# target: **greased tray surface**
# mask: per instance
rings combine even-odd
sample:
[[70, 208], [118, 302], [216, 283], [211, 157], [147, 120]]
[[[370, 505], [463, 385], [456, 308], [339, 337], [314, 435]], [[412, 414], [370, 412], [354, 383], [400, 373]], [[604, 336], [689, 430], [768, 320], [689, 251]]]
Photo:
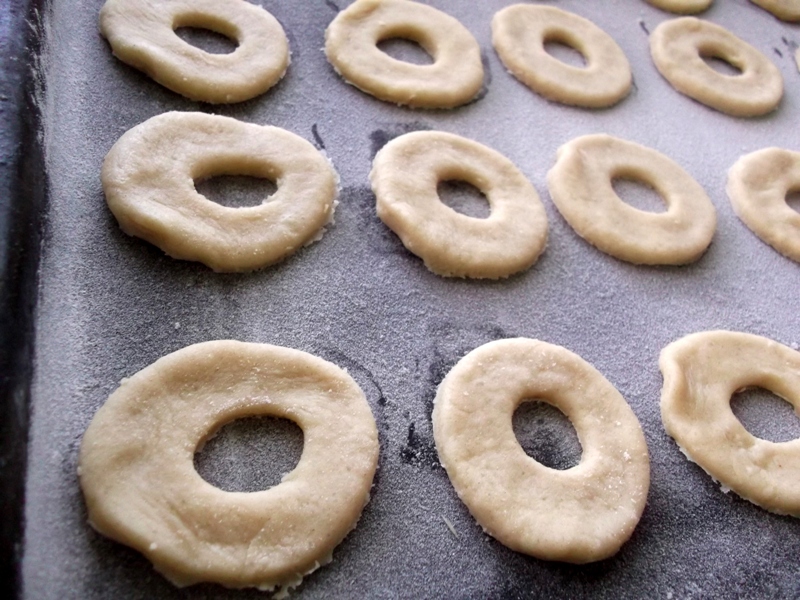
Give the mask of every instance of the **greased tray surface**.
[[[726, 171], [741, 154], [772, 145], [799, 149], [800, 86], [793, 54], [799, 31], [744, 0], [720, 0], [703, 16], [730, 29], [765, 53], [782, 71], [787, 92], [779, 109], [768, 117], [744, 120], [722, 115], [677, 93], [659, 76], [649, 58], [647, 32], [669, 16], [637, 0], [563, 1], [550, 3], [588, 17], [616, 39], [632, 63], [635, 87], [629, 98], [609, 110], [592, 111], [548, 103], [506, 73], [490, 44], [491, 15], [509, 2], [429, 1], [460, 20], [476, 37], [483, 51], [487, 87], [479, 100], [453, 111], [416, 111], [381, 102], [342, 82], [321, 52], [324, 30], [345, 0], [289, 2], [258, 0], [283, 24], [291, 43], [292, 63], [284, 80], [267, 94], [242, 104], [214, 107], [185, 100], [113, 58], [96, 28], [100, 0], [54, 0], [47, 22], [45, 144], [50, 192], [40, 278], [23, 564], [24, 598], [261, 598], [263, 593], [202, 585], [176, 590], [141, 555], [96, 534], [88, 525], [75, 469], [80, 439], [93, 414], [121, 380], [168, 353], [197, 342], [228, 338], [277, 344], [305, 350], [345, 367], [365, 390], [380, 430], [381, 457], [372, 497], [356, 530], [334, 551], [334, 562], [308, 577], [295, 594], [302, 598], [539, 597], [796, 597], [800, 591], [800, 522], [773, 515], [727, 493], [682, 455], [661, 426], [658, 405], [661, 383], [657, 360], [660, 348], [686, 333], [717, 328], [747, 331], [795, 345], [800, 341], [800, 267], [763, 244], [735, 218], [724, 192]], [[449, 368], [468, 351], [492, 339], [529, 336], [565, 346], [592, 363], [620, 390], [642, 423], [652, 458], [652, 480], [648, 504], [634, 537], [610, 560], [584, 567], [547, 563], [512, 552], [483, 533], [456, 495], [437, 459], [429, 421], [436, 387]], [[168, 110], [199, 110], [287, 128], [323, 148], [341, 175], [342, 190], [335, 223], [320, 241], [271, 269], [244, 275], [216, 275], [201, 265], [172, 260], [152, 246], [122, 233], [105, 205], [99, 177], [103, 157], [122, 132]], [[437, 129], [468, 136], [504, 153], [532, 180], [547, 208], [551, 234], [546, 252], [530, 271], [498, 283], [443, 279], [430, 273], [377, 218], [368, 179], [372, 156], [389, 138], [416, 129]], [[546, 192], [545, 177], [559, 146], [578, 135], [603, 132], [651, 146], [677, 161], [704, 186], [718, 210], [718, 228], [710, 249], [696, 264], [679, 268], [635, 267], [604, 255], [580, 239], [559, 216]], [[298, 456], [299, 438], [289, 430], [272, 427], [274, 443], [260, 438], [258, 424], [231, 429], [203, 469], [208, 479], [257, 486], [259, 455]], [[791, 412], [756, 399], [741, 408], [742, 419], [768, 437], [787, 439], [800, 434]]]

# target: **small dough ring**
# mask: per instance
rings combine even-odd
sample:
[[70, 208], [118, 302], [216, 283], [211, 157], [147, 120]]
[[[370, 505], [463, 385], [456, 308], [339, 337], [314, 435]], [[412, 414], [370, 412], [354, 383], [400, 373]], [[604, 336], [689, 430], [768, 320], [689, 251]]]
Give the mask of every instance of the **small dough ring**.
[[789, 22], [795, 22], [800, 21], [800, 0], [750, 0], [751, 2], [773, 14], [776, 18]]
[[709, 331], [692, 334], [672, 343], [662, 350], [659, 363], [664, 379], [661, 401], [661, 413], [664, 426], [687, 456], [703, 468], [710, 476], [742, 497], [772, 512], [800, 516], [800, 439], [778, 444], [754, 437], [746, 430], [730, 409], [730, 399], [734, 393], [748, 387], [762, 387], [778, 395], [793, 405], [796, 410], [800, 409], [800, 353], [769, 339], [749, 334], [726, 331]]
[[[377, 199], [377, 212], [380, 219], [398, 235], [408, 250], [423, 259], [425, 266], [435, 273], [447, 277], [502, 278], [526, 269], [536, 262], [545, 247], [547, 239], [547, 216], [536, 190], [514, 164], [501, 154], [472, 140], [448, 133], [423, 131], [406, 134], [391, 141], [375, 156], [370, 180]], [[485, 194], [491, 209], [490, 217], [483, 219], [470, 217], [459, 213], [442, 203], [437, 193], [437, 184], [449, 180], [461, 180], [473, 185]]]
[[[581, 564], [601, 560], [615, 554], [632, 533], [644, 509], [649, 486], [649, 460], [646, 442], [636, 417], [617, 390], [597, 370], [575, 354], [563, 348], [540, 341], [520, 338], [491, 342], [470, 352], [445, 376], [436, 395], [433, 414], [434, 436], [439, 456], [458, 495], [485, 531], [513, 550], [540, 558]], [[574, 426], [584, 452], [579, 465], [561, 472], [547, 467], [525, 454], [512, 429], [512, 416], [523, 400], [540, 398], [561, 410]]]
[[[483, 84], [483, 68], [478, 44], [470, 32], [456, 19], [430, 6], [406, 0], [358, 0], [337, 15], [325, 32], [325, 53], [333, 68], [349, 83], [378, 99], [418, 108], [451, 108], [467, 103], [477, 95]], [[392, 58], [377, 47], [378, 42], [393, 38], [407, 39], [417, 43], [435, 59], [431, 65], [417, 65]]]
[[[321, 237], [320, 229], [331, 220], [337, 192], [337, 175], [329, 163], [309, 142], [283, 129], [246, 123], [231, 118], [200, 113], [171, 112], [156, 116], [126, 132], [110, 150], [103, 164], [101, 177], [108, 205], [125, 232], [154, 244], [174, 258], [199, 261], [219, 272], [248, 271], [265, 267], [281, 260], [302, 246]], [[193, 181], [224, 174], [262, 177], [276, 182], [278, 189], [264, 204], [233, 209], [210, 201], [196, 191]]]
[[758, 237], [783, 255], [800, 263], [800, 214], [791, 208], [785, 200], [788, 192], [800, 189], [800, 153], [778, 148], [767, 148], [741, 157], [729, 171], [727, 187], [727, 192], [736, 214]]
[[[243, 0], [107, 0], [100, 12], [99, 21], [101, 34], [108, 39], [114, 55], [124, 62], [144, 72], [160, 84], [190, 99], [212, 103], [232, 103], [247, 100], [265, 92], [283, 78], [289, 63], [289, 50], [287, 38], [279, 22], [268, 11]], [[238, 42], [238, 46], [231, 54], [213, 54], [189, 44], [176, 35], [175, 28], [196, 27], [217, 32]]]
[[[304, 575], [331, 560], [332, 551], [355, 526], [370, 492], [379, 452], [376, 426], [364, 394], [350, 376], [335, 365], [301, 351], [267, 345], [227, 341], [215, 341], [193, 345], [163, 357], [123, 382], [94, 416], [81, 441], [79, 474], [90, 522], [97, 531], [144, 554], [164, 576], [180, 587], [207, 580], [233, 588], [295, 586]], [[276, 487], [252, 493], [226, 492], [204, 481], [193, 467], [194, 452], [225, 423], [248, 416], [271, 416], [292, 420], [303, 429], [304, 445], [299, 463]]]
[[[513, 75], [534, 91], [548, 99], [571, 105], [595, 108], [611, 106], [628, 95], [631, 85], [631, 69], [625, 54], [610, 36], [590, 21], [573, 13], [547, 6], [518, 4], [507, 7], [496, 13], [492, 21], [493, 44], [502, 62]], [[575, 67], [553, 57], [545, 49], [546, 42], [559, 42], [574, 48], [585, 57], [587, 67]]]
[[[548, 172], [547, 181], [551, 196], [560, 213], [580, 236], [607, 254], [635, 264], [656, 264], [678, 265], [693, 262], [704, 253], [711, 241], [716, 225], [716, 211], [702, 187], [674, 161], [653, 149], [603, 134], [578, 137], [559, 148], [555, 166]], [[613, 189], [614, 178], [632, 179], [653, 187], [668, 205], [665, 213], [655, 213], [639, 210], [622, 201]]]
[[696, 14], [707, 10], [714, 0], [645, 0], [651, 5], [665, 11], [680, 14]]
[[[719, 25], [691, 17], [683, 17], [662, 22], [653, 32], [650, 37], [651, 56], [659, 72], [676, 90], [697, 101], [726, 114], [743, 117], [757, 116], [769, 113], [777, 107], [783, 95], [783, 80], [779, 70], [759, 51]], [[714, 57], [722, 59], [741, 70], [741, 74], [731, 76], [717, 72], [704, 62], [703, 57]]]

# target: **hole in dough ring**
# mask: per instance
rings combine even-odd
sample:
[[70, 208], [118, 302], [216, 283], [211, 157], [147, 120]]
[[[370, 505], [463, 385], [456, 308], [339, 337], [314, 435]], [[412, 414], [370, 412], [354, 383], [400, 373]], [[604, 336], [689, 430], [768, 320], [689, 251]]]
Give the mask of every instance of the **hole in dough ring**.
[[[545, 247], [547, 239], [547, 219], [545, 210], [533, 186], [512, 162], [499, 153], [474, 141], [450, 133], [422, 131], [403, 135], [387, 143], [375, 157], [369, 179], [377, 199], [377, 213], [380, 219], [398, 235], [407, 249], [421, 258], [430, 271], [445, 277], [502, 278], [526, 269], [535, 263]], [[489, 217], [484, 219], [462, 215], [440, 201], [437, 191], [438, 182], [453, 180], [464, 181], [478, 188], [487, 198], [491, 211]]]
[[[434, 435], [439, 457], [460, 499], [485, 531], [513, 550], [543, 559], [579, 563], [598, 561], [615, 554], [632, 533], [645, 505], [649, 484], [649, 461], [646, 443], [637, 418], [617, 390], [597, 370], [575, 354], [563, 348], [540, 341], [520, 338], [495, 341], [477, 348], [461, 359], [443, 380], [436, 395], [433, 414]], [[542, 399], [560, 409], [572, 422], [584, 451], [579, 465], [561, 472], [547, 467], [525, 454], [512, 429], [512, 414], [525, 399]]]
[[800, 21], [800, 0], [750, 0], [751, 2], [773, 14], [776, 18], [789, 22], [795, 22]]
[[[432, 7], [406, 0], [358, 0], [337, 15], [325, 32], [325, 50], [327, 58], [337, 72], [348, 82], [361, 90], [382, 100], [419, 108], [452, 108], [472, 100], [483, 86], [483, 68], [478, 44], [470, 32], [454, 18]], [[417, 65], [392, 58], [377, 47], [378, 42], [394, 38], [406, 39], [417, 43], [435, 59], [431, 65]]]
[[[589, 20], [554, 7], [518, 4], [507, 7], [496, 13], [492, 20], [493, 44], [502, 62], [514, 76], [543, 97], [570, 105], [597, 108], [611, 106], [627, 96], [631, 86], [631, 70], [625, 54], [611, 37]], [[576, 67], [563, 62], [550, 55], [545, 49], [546, 42], [556, 42], [566, 44], [582, 54], [588, 64], [584, 67]]]
[[[677, 265], [694, 262], [704, 253], [712, 239], [716, 225], [715, 209], [702, 187], [676, 163], [661, 153], [641, 145], [602, 134], [578, 137], [559, 148], [556, 163], [547, 176], [548, 187], [554, 203], [565, 219], [582, 238], [610, 256], [636, 264]], [[665, 200], [667, 212], [655, 213], [639, 210], [622, 201], [613, 189], [612, 181], [617, 178], [637, 180], [652, 187]]]
[[714, 0], [645, 0], [651, 5], [662, 10], [678, 14], [696, 14], [707, 10]]
[[[783, 79], [778, 69], [759, 51], [719, 25], [691, 17], [683, 17], [662, 22], [653, 32], [650, 37], [651, 56], [659, 72], [676, 90], [697, 101], [726, 114], [743, 117], [763, 115], [775, 109], [783, 96]], [[727, 75], [717, 72], [704, 61], [702, 57], [722, 59], [742, 71], [737, 75]]]
[[659, 363], [664, 379], [661, 400], [661, 413], [664, 426], [690, 460], [695, 462], [713, 478], [742, 497], [772, 512], [800, 516], [800, 439], [781, 443], [776, 443], [754, 437], [744, 427], [731, 410], [730, 399], [734, 393], [751, 386], [767, 389], [792, 404], [797, 412], [800, 405], [800, 353], [769, 339], [749, 334], [726, 331], [707, 331], [693, 334], [675, 341], [662, 350]]
[[[303, 246], [321, 237], [321, 229], [332, 217], [337, 191], [337, 175], [329, 163], [309, 142], [283, 129], [246, 123], [231, 118], [200, 113], [171, 112], [156, 116], [126, 132], [112, 147], [103, 164], [101, 177], [108, 205], [125, 232], [154, 244], [174, 258], [199, 261], [219, 272], [247, 271], [262, 268], [279, 261]], [[277, 191], [262, 205], [238, 208], [223, 206], [207, 199], [195, 190], [194, 180], [225, 174], [261, 177], [277, 182]]]
[[[232, 103], [247, 100], [265, 92], [283, 78], [289, 63], [289, 50], [287, 38], [279, 22], [263, 8], [241, 0], [108, 0], [100, 11], [99, 22], [101, 34], [107, 38], [116, 57], [148, 75], [163, 86], [190, 99], [212, 103]], [[237, 41], [239, 46], [231, 54], [212, 54], [185, 42], [174, 31], [181, 27], [197, 27], [211, 30]]]
[[800, 262], [800, 214], [791, 208], [786, 201], [787, 193], [800, 189], [800, 153], [778, 148], [766, 148], [741, 157], [729, 171], [726, 189], [735, 213], [760, 239], [788, 258]]
[[[91, 525], [102, 534], [142, 552], [171, 582], [181, 587], [203, 581], [216, 582], [232, 588], [294, 586], [308, 573], [331, 560], [331, 552], [355, 526], [368, 499], [379, 451], [375, 422], [364, 394], [350, 376], [333, 364], [300, 351], [268, 345], [216, 340], [194, 345], [167, 355], [124, 381], [97, 412], [83, 436], [79, 461], [79, 474]], [[300, 462], [277, 487], [250, 493], [224, 492], [203, 480], [193, 466], [193, 455], [216, 430], [232, 420], [252, 416], [272, 416], [291, 420], [303, 429], [304, 445]]]

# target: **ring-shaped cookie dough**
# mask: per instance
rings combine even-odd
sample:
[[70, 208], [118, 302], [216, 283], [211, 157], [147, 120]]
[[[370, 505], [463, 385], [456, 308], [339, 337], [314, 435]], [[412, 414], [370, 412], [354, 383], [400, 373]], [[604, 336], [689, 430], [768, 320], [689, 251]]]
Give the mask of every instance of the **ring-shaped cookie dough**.
[[[610, 36], [590, 21], [575, 14], [554, 7], [522, 4], [517, 4], [505, 8], [495, 14], [492, 21], [493, 44], [502, 62], [513, 75], [534, 91], [548, 99], [566, 104], [594, 108], [608, 107], [622, 100], [629, 92], [631, 85], [631, 69], [625, 54]], [[548, 53], [544, 45], [549, 42], [562, 43], [577, 50], [586, 60], [586, 67], [576, 67], [559, 60]]]
[[696, 14], [707, 10], [714, 0], [645, 0], [650, 4], [655, 7], [668, 12], [679, 14]]
[[[535, 340], [519, 338], [496, 341], [477, 348], [461, 359], [442, 381], [435, 399], [433, 415], [434, 436], [439, 457], [457, 493], [484, 530], [509, 548], [543, 559], [579, 563], [598, 561], [613, 555], [631, 535], [645, 506], [649, 485], [649, 456], [640, 424], [620, 393], [590, 364], [564, 348]], [[512, 415], [523, 401], [540, 398], [562, 411], [573, 424], [583, 449], [581, 461], [575, 467], [561, 471], [548, 468], [525, 454], [512, 429]]]
[[[661, 153], [641, 145], [602, 134], [579, 137], [559, 147], [557, 161], [546, 177], [550, 194], [558, 210], [578, 235], [602, 251], [616, 258], [636, 264], [677, 265], [693, 262], [703, 254], [712, 240], [716, 225], [716, 214], [712, 203], [701, 186], [675, 162]], [[654, 213], [640, 210], [622, 201], [613, 188], [613, 179], [628, 179], [641, 182], [653, 188], [662, 198], [668, 207], [665, 213]]]
[[[337, 195], [338, 177], [328, 161], [307, 141], [292, 133], [279, 128], [245, 123], [231, 118], [200, 113], [169, 112], [156, 116], [126, 132], [112, 147], [103, 164], [101, 178], [108, 205], [125, 232], [154, 244], [174, 258], [199, 261], [219, 272], [234, 272], [260, 269], [281, 260], [302, 246], [322, 237], [321, 229], [331, 220]], [[220, 175], [243, 175], [265, 178], [276, 182], [278, 190], [260, 205], [238, 208], [226, 207], [207, 199], [196, 191], [193, 181]]]
[[[655, 65], [663, 77], [679, 92], [718, 111], [735, 116], [746, 117], [762, 115], [770, 112], [776, 108], [783, 96], [783, 80], [779, 70], [769, 60], [766, 56], [721, 26], [691, 17], [683, 17], [662, 22], [650, 35], [650, 52]], [[740, 74], [728, 75], [717, 72], [704, 61], [703, 57], [720, 59], [740, 70]]]
[[[479, 45], [470, 32], [456, 19], [430, 6], [407, 0], [357, 0], [337, 15], [325, 32], [325, 50], [327, 58], [337, 72], [349, 83], [378, 99], [417, 108], [452, 108], [468, 102], [476, 96], [482, 87], [484, 77]], [[394, 38], [410, 40], [420, 45], [435, 61], [429, 65], [418, 65], [395, 59], [378, 48], [377, 43]]]
[[779, 148], [766, 148], [741, 157], [728, 172], [727, 192], [735, 213], [758, 237], [783, 255], [800, 263], [800, 214], [787, 204], [786, 197], [789, 192], [800, 190], [800, 153]]
[[[307, 574], [331, 560], [333, 550], [355, 526], [369, 495], [379, 451], [375, 422], [364, 394], [350, 376], [339, 367], [304, 352], [275, 346], [229, 341], [216, 341], [192, 345], [162, 358], [124, 381], [97, 412], [82, 438], [78, 472], [91, 524], [97, 531], [144, 554], [161, 574], [180, 587], [203, 581], [219, 583], [232, 588], [294, 586]], [[301, 427], [305, 441], [299, 463], [276, 487], [252, 493], [226, 492], [203, 480], [193, 466], [193, 455], [216, 430], [230, 421], [249, 416], [269, 416], [289, 419]]]
[[789, 22], [795, 22], [800, 21], [800, 0], [750, 0], [751, 2], [773, 14], [776, 18]]
[[[287, 38], [279, 22], [269, 13], [260, 7], [243, 0], [107, 0], [99, 13], [100, 32], [109, 42], [116, 57], [148, 75], [163, 86], [190, 99], [212, 103], [232, 103], [247, 100], [265, 92], [283, 78], [289, 63], [289, 50]], [[238, 46], [231, 54], [213, 54], [196, 47], [181, 39], [174, 31], [181, 27], [195, 27], [214, 31], [238, 42]]]
[[[421, 131], [403, 135], [387, 143], [375, 157], [369, 179], [377, 200], [377, 214], [382, 221], [397, 234], [407, 249], [422, 259], [428, 269], [441, 276], [498, 279], [519, 272], [533, 265], [545, 248], [547, 239], [547, 218], [545, 210], [534, 187], [512, 162], [498, 152], [469, 139], [443, 132]], [[491, 212], [487, 218], [473, 218], [457, 212], [443, 203], [436, 192], [440, 181], [464, 181], [476, 187], [487, 197]]]
[[731, 410], [730, 401], [733, 394], [747, 387], [759, 387], [769, 390], [792, 404], [797, 412], [800, 407], [800, 353], [769, 339], [749, 334], [726, 331], [708, 331], [689, 335], [670, 344], [662, 350], [659, 363], [664, 379], [661, 400], [661, 413], [664, 426], [690, 460], [695, 462], [713, 478], [742, 497], [772, 512], [800, 516], [800, 439], [778, 444], [755, 437], [747, 431]]

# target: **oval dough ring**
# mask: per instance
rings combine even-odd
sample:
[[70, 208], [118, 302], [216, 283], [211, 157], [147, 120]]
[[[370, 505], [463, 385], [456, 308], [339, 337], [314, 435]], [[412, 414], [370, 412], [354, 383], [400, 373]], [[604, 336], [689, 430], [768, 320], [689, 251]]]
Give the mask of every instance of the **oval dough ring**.
[[787, 193], [800, 189], [800, 153], [778, 148], [767, 148], [741, 157], [729, 171], [726, 189], [735, 213], [758, 237], [783, 255], [800, 263], [800, 214], [789, 206], [786, 201]]
[[[548, 186], [553, 202], [566, 220], [581, 237], [607, 254], [635, 264], [656, 264], [679, 265], [695, 261], [704, 253], [712, 239], [716, 225], [715, 209], [702, 187], [674, 161], [653, 149], [603, 134], [578, 137], [560, 147], [557, 154], [557, 162], [547, 175]], [[654, 188], [668, 205], [665, 213], [655, 213], [639, 210], [621, 200], [614, 190], [612, 183], [615, 178], [639, 180]]]
[[[567, 349], [536, 340], [519, 338], [490, 342], [469, 353], [445, 376], [436, 395], [433, 414], [434, 435], [439, 457], [459, 497], [484, 530], [511, 549], [547, 560], [583, 563], [601, 560], [615, 554], [632, 533], [645, 506], [649, 484], [649, 461], [646, 443], [637, 418], [616, 389], [591, 365]], [[579, 465], [561, 472], [544, 466], [526, 454], [512, 431], [512, 415], [525, 399], [544, 399], [562, 411], [574, 425], [584, 452]]]
[[726, 331], [707, 331], [693, 334], [675, 341], [662, 350], [659, 363], [664, 379], [661, 401], [661, 413], [664, 426], [690, 460], [695, 462], [713, 478], [742, 497], [772, 512], [800, 516], [800, 439], [779, 444], [756, 438], [745, 429], [730, 409], [730, 400], [733, 394], [747, 387], [755, 386], [764, 388], [785, 399], [798, 410], [800, 406], [800, 353], [769, 339], [749, 334]]
[[800, 21], [800, 0], [749, 0], [754, 4], [769, 12], [779, 19], [789, 22], [795, 22]]
[[714, 0], [645, 0], [651, 5], [665, 11], [680, 14], [696, 14], [707, 10]]
[[[199, 261], [219, 272], [247, 271], [262, 268], [281, 260], [302, 246], [322, 237], [321, 228], [331, 220], [336, 199], [338, 178], [328, 161], [308, 142], [293, 133], [278, 128], [245, 123], [231, 118], [200, 113], [171, 112], [156, 116], [126, 132], [114, 145], [104, 160], [101, 177], [108, 204], [124, 232], [154, 244], [174, 258]], [[207, 199], [196, 191], [193, 181], [222, 174], [261, 177], [277, 182], [277, 191], [259, 206], [236, 208], [226, 207]]]
[[[763, 115], [775, 109], [783, 96], [783, 80], [779, 70], [759, 51], [719, 25], [691, 17], [683, 17], [662, 22], [653, 32], [650, 37], [651, 56], [659, 72], [676, 90], [697, 101], [726, 114], [744, 117]], [[704, 62], [702, 56], [719, 58], [741, 70], [741, 74], [731, 76], [719, 73]]]
[[[100, 33], [107, 38], [116, 57], [146, 74], [165, 87], [190, 99], [212, 103], [232, 103], [247, 100], [265, 92], [283, 78], [289, 63], [289, 50], [287, 38], [279, 22], [263, 8], [242, 0], [108, 0], [99, 12]], [[217, 32], [238, 42], [238, 46], [231, 54], [213, 54], [191, 45], [176, 35], [175, 28], [196, 27]]]
[[[350, 376], [335, 365], [304, 352], [275, 346], [231, 341], [214, 341], [189, 346], [162, 358], [124, 381], [95, 415], [83, 437], [78, 470], [91, 524], [97, 531], [144, 554], [165, 577], [180, 587], [203, 581], [216, 582], [232, 588], [296, 586], [302, 577], [331, 560], [332, 551], [355, 526], [369, 495], [379, 452], [376, 426], [364, 394]], [[226, 492], [204, 481], [192, 465], [195, 452], [225, 423], [248, 416], [272, 416], [292, 420], [303, 430], [304, 446], [299, 463], [276, 487], [252, 493]]]
[[[407, 249], [424, 260], [426, 268], [444, 277], [501, 278], [526, 269], [536, 262], [547, 243], [547, 216], [536, 190], [514, 164], [500, 153], [469, 139], [443, 132], [418, 131], [403, 135], [387, 143], [375, 157], [369, 179], [377, 199], [377, 212], [380, 219], [398, 235]], [[459, 213], [442, 203], [437, 192], [437, 183], [450, 180], [466, 181], [484, 193], [490, 205], [491, 215], [484, 219], [470, 217]]]
[[[631, 85], [631, 69], [625, 54], [610, 36], [592, 22], [575, 14], [554, 7], [517, 4], [505, 8], [495, 14], [492, 21], [493, 44], [502, 62], [513, 75], [534, 91], [548, 99], [571, 105], [595, 108], [607, 107], [617, 103], [628, 95]], [[586, 59], [587, 67], [575, 67], [553, 57], [545, 49], [545, 42], [563, 43], [577, 50]]]
[[[325, 50], [327, 58], [337, 72], [349, 83], [378, 99], [417, 108], [451, 108], [470, 102], [482, 88], [484, 75], [479, 46], [470, 32], [456, 19], [432, 7], [406, 0], [358, 0], [337, 15], [325, 32]], [[431, 65], [417, 65], [392, 58], [377, 47], [378, 42], [393, 38], [407, 39], [417, 43], [435, 59]]]

